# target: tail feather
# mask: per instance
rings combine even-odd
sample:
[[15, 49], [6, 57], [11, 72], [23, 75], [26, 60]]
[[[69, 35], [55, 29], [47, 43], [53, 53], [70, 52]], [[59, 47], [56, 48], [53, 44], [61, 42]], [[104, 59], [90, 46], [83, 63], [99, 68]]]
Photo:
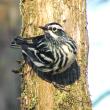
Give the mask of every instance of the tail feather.
[[11, 43], [11, 46], [14, 46], [26, 44], [28, 43], [20, 36], [18, 36], [15, 38], [14, 39]]

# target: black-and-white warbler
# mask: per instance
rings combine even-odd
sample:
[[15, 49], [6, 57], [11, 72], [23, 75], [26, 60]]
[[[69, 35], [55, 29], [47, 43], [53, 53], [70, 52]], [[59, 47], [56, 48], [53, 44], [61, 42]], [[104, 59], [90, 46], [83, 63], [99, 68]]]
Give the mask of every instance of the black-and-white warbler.
[[44, 73], [51, 73], [53, 75], [57, 74], [62, 73], [68, 69], [76, 60], [77, 47], [76, 46], [75, 41], [66, 34], [63, 28], [60, 24], [56, 23], [51, 23], [47, 24], [44, 26], [39, 27], [44, 30], [44, 34], [36, 37], [28, 38], [23, 38], [19, 36], [15, 38], [13, 42], [12, 41], [12, 45], [16, 43], [16, 44], [21, 46], [23, 55], [27, 57], [33, 64], [38, 70]]

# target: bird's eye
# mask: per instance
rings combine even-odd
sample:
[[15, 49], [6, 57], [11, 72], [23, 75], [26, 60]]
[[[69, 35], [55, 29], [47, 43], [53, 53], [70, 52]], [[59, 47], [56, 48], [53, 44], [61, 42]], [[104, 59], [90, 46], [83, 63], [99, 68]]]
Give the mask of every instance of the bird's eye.
[[53, 27], [52, 30], [54, 32], [58, 31], [57, 30], [57, 28]]

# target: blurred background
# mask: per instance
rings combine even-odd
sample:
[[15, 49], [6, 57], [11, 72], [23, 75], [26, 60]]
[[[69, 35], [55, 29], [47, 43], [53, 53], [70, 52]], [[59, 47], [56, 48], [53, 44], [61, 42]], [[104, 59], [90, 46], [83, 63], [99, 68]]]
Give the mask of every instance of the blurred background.
[[20, 76], [11, 72], [12, 70], [13, 69], [18, 67], [17, 63], [16, 65], [16, 60], [21, 58], [20, 51], [19, 49], [15, 50], [10, 48], [10, 43], [13, 37], [19, 34], [20, 30], [21, 22], [21, 18], [19, 12], [19, 0], [0, 0], [0, 110], [20, 110], [18, 104], [19, 106], [19, 100], [17, 98], [19, 97], [20, 91]]
[[[110, 77], [109, 72], [110, 72], [109, 68], [110, 62], [110, 48], [109, 50], [110, 44], [110, 0], [87, 0], [87, 12], [88, 26], [88, 30], [90, 46], [89, 57], [88, 74], [89, 88], [93, 105], [93, 110], [110, 110]], [[19, 105], [19, 101], [18, 99], [20, 95], [20, 75], [12, 73], [11, 71], [16, 68], [18, 67], [16, 60], [19, 60], [21, 57], [21, 51], [18, 49], [14, 49], [10, 48], [10, 42], [12, 41], [13, 37], [19, 35], [21, 27], [21, 18], [19, 10], [19, 0], [0, 0], [0, 110], [20, 110]]]
[[93, 105], [93, 110], [110, 110], [110, 0], [87, 0], [87, 9], [88, 27], [89, 41], [90, 45], [89, 58], [88, 72], [89, 88]]

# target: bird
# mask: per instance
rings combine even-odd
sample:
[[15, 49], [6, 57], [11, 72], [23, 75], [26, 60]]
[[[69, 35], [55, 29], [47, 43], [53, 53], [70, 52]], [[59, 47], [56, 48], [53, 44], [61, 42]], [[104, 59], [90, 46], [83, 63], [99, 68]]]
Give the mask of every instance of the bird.
[[11, 44], [13, 46], [17, 45], [21, 47], [23, 56], [27, 58], [23, 58], [27, 61], [27, 60], [33, 64], [38, 70], [46, 74], [56, 75], [57, 74], [62, 74], [76, 61], [77, 49], [76, 43], [75, 40], [68, 35], [60, 24], [55, 22], [51, 22], [53, 23], [49, 23], [43, 26], [39, 26], [39, 28], [43, 30], [44, 34], [41, 34], [41, 35], [29, 38], [25, 38], [21, 36], [17, 36], [16, 39], [15, 37]]

